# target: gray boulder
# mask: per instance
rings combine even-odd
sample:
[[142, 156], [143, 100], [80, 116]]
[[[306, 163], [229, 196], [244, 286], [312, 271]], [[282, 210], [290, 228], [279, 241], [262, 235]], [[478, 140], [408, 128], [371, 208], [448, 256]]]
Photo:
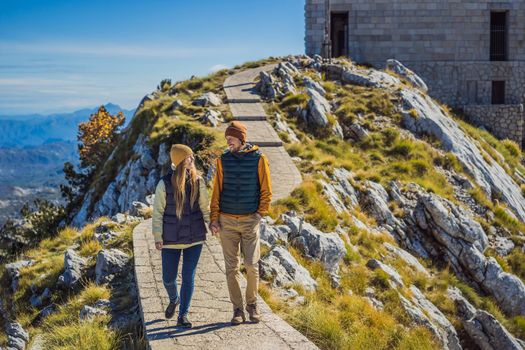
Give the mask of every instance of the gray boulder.
[[286, 243], [288, 242], [288, 237], [291, 231], [289, 227], [285, 225], [272, 225], [263, 219], [260, 225], [260, 234], [261, 244], [271, 247], [281, 242]]
[[276, 81], [272, 74], [264, 71], [261, 71], [259, 75], [260, 79], [259, 83], [257, 84], [257, 88], [261, 95], [266, 98], [272, 100], [278, 97], [283, 95], [281, 91], [276, 87], [277, 82]]
[[11, 288], [14, 293], [18, 287], [18, 283], [20, 275], [20, 269], [24, 268], [25, 267], [31, 266], [36, 262], [33, 260], [21, 260], [5, 265], [5, 270], [7, 274], [11, 281]]
[[117, 249], [111, 249], [109, 250], [102, 250], [98, 253], [97, 258], [95, 270], [96, 276], [96, 283], [101, 284], [111, 282], [115, 276], [118, 276], [125, 272], [130, 258], [127, 254]]
[[299, 142], [299, 140], [293, 129], [290, 128], [288, 124], [284, 121], [279, 113], [275, 113], [275, 125], [274, 125], [277, 132], [279, 132], [287, 134], [290, 141], [291, 142]]
[[25, 350], [26, 344], [29, 340], [29, 335], [27, 331], [23, 329], [20, 323], [16, 322], [10, 322], [5, 325], [5, 330], [7, 337], [8, 345], [8, 349], [13, 348], [19, 350]]
[[523, 349], [518, 340], [511, 335], [505, 327], [490, 314], [483, 310], [478, 310], [463, 297], [459, 289], [455, 288], [449, 288], [448, 293], [449, 297], [454, 301], [458, 311], [458, 315], [462, 323], [465, 330], [473, 341], [483, 350], [498, 350], [500, 349], [519, 350]]
[[174, 101], [169, 108], [169, 110], [173, 112], [174, 111], [178, 109], [183, 106], [183, 102], [182, 101], [177, 99], [177, 100]]
[[57, 285], [62, 288], [75, 288], [79, 283], [87, 263], [86, 259], [85, 259], [80, 256], [71, 248], [68, 248], [64, 256], [64, 271], [58, 278]]
[[320, 126], [322, 127], [328, 125], [329, 123], [327, 115], [331, 112], [331, 107], [328, 101], [316, 90], [312, 88], [307, 88], [306, 90], [308, 95], [311, 97], [308, 103], [308, 115], [307, 119], [309, 123], [315, 126]]
[[352, 67], [352, 69], [345, 67], [342, 72], [342, 75], [340, 79], [343, 83], [346, 83], [356, 85], [372, 87], [382, 87], [386, 88], [399, 85], [401, 82], [396, 78], [387, 73], [378, 70], [372, 69], [357, 69], [356, 67]]
[[80, 312], [79, 319], [82, 320], [90, 320], [96, 317], [96, 316], [100, 316], [107, 315], [107, 311], [103, 309], [86, 305], [84, 305]]
[[308, 258], [320, 261], [328, 272], [336, 276], [339, 270], [339, 262], [346, 253], [346, 248], [342, 239], [335, 233], [326, 233], [319, 230], [310, 224], [296, 219], [287, 215], [282, 216], [283, 221], [291, 230], [290, 234], [291, 240], [291, 244], [296, 247]]
[[133, 201], [132, 204], [132, 210], [130, 213], [131, 215], [136, 216], [143, 216], [143, 214], [149, 210], [150, 206], [140, 201]]
[[45, 288], [45, 290], [40, 294], [33, 294], [30, 299], [30, 302], [33, 307], [37, 308], [39, 307], [46, 301], [51, 297], [51, 291], [49, 288]]
[[324, 96], [326, 95], [326, 91], [325, 90], [321, 85], [321, 84], [315, 81], [309, 77], [307, 76], [306, 75], [303, 79], [303, 82], [306, 88], [310, 88], [316, 91], [321, 95]]
[[359, 197], [359, 202], [362, 209], [373, 217], [380, 226], [388, 225], [390, 227], [394, 227], [400, 225], [400, 224], [389, 208], [388, 203], [389, 198], [388, 194], [381, 184], [370, 181], [364, 181], [365, 191], [360, 192]]
[[411, 70], [407, 68], [402, 64], [398, 61], [394, 59], [388, 59], [386, 65], [387, 69], [391, 70], [395, 73], [403, 77], [410, 83], [415, 87], [427, 92], [428, 88], [425, 82], [416, 74]]
[[307, 290], [311, 291], [316, 289], [317, 285], [316, 281], [312, 279], [308, 271], [298, 263], [288, 251], [283, 246], [276, 246], [264, 257], [259, 261], [260, 277], [272, 281], [272, 285], [276, 287], [289, 287], [294, 284], [300, 284]]
[[211, 125], [211, 126], [216, 128], [220, 123], [224, 122], [224, 120], [221, 116], [221, 114], [219, 111], [208, 109], [205, 113], [202, 120], [205, 123]]
[[367, 138], [369, 135], [368, 131], [358, 124], [353, 124], [348, 127], [348, 131], [349, 137], [357, 141], [361, 141]]
[[219, 96], [212, 92], [207, 92], [195, 99], [192, 103], [194, 105], [205, 107], [212, 106], [216, 107], [222, 104], [222, 100]]

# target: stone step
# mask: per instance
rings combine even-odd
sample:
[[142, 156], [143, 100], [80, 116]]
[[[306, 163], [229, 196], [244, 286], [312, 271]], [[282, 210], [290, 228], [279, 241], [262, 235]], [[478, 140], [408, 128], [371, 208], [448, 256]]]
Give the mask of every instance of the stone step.
[[266, 116], [235, 116], [231, 119], [233, 120], [246, 121], [264, 121], [267, 119]]
[[258, 98], [230, 98], [225, 102], [230, 103], [260, 103], [262, 99]]
[[282, 141], [262, 141], [252, 140], [248, 140], [249, 143], [256, 145], [260, 147], [279, 147], [283, 146], [283, 145]]

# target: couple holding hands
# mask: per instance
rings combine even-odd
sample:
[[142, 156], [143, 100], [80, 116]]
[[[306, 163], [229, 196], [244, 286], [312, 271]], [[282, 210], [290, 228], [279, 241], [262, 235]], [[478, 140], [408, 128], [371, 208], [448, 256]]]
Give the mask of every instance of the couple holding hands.
[[[163, 282], [170, 300], [165, 312], [166, 318], [172, 318], [180, 304], [177, 326], [188, 328], [192, 327], [188, 314], [194, 287], [194, 278], [206, 235], [208, 226], [213, 235], [220, 240], [224, 256], [226, 276], [230, 299], [233, 305], [232, 325], [238, 325], [246, 320], [244, 309], [248, 312], [250, 321], [259, 322], [261, 317], [257, 302], [259, 272], [258, 265], [260, 255], [259, 226], [262, 216], [268, 213], [272, 196], [271, 181], [268, 160], [258, 147], [246, 142], [246, 126], [238, 121], [234, 121], [226, 128], [225, 135], [228, 147], [217, 161], [211, 201], [209, 201], [205, 183], [195, 166], [193, 151], [187, 145], [173, 144], [170, 151], [171, 171], [159, 181], [155, 193], [152, 226], [156, 249], [161, 250]], [[243, 261], [247, 273], [246, 308], [240, 286], [240, 252], [245, 256]], [[177, 271], [182, 256], [182, 281], [179, 292], [177, 284]]]

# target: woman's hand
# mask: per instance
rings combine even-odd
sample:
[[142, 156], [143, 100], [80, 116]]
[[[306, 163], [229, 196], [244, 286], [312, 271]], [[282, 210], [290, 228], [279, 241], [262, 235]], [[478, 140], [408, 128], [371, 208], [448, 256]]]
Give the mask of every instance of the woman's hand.
[[210, 226], [209, 226], [213, 236], [218, 237], [219, 237], [219, 235], [220, 225], [218, 221], [214, 221], [210, 223]]
[[162, 242], [155, 242], [155, 248], [158, 250], [162, 250], [163, 244]]

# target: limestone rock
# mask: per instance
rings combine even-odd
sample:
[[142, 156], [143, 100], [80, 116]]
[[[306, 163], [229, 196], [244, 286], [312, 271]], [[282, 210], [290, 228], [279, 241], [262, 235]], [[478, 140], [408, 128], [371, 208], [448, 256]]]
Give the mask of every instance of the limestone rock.
[[97, 258], [95, 270], [96, 276], [96, 283], [101, 284], [109, 282], [116, 276], [120, 275], [126, 270], [129, 259], [130, 259], [128, 255], [120, 250], [116, 249], [111, 249], [109, 250], [103, 250], [98, 253]]
[[78, 284], [82, 277], [83, 271], [87, 265], [87, 261], [76, 253], [73, 248], [69, 248], [66, 252], [64, 256], [64, 272], [58, 277], [57, 285], [62, 288], [75, 288]]
[[208, 109], [205, 113], [202, 120], [205, 123], [210, 125], [215, 128], [219, 126], [220, 123], [224, 122], [224, 120], [221, 116], [221, 114], [219, 111]]
[[264, 218], [260, 225], [260, 235], [261, 243], [269, 247], [276, 245], [279, 241], [284, 243], [288, 243], [288, 236], [291, 231], [289, 227], [285, 225], [272, 225], [268, 223]]
[[397, 74], [403, 77], [415, 87], [419, 88], [427, 93], [428, 88], [425, 82], [416, 74], [411, 70], [407, 68], [402, 64], [398, 61], [394, 59], [388, 59], [386, 65], [387, 69], [391, 70]]
[[29, 340], [29, 335], [27, 331], [23, 329], [20, 323], [16, 322], [10, 322], [5, 325], [5, 330], [7, 337], [8, 345], [8, 349], [12, 348], [19, 350], [25, 350], [26, 344]]
[[519, 350], [523, 349], [518, 340], [512, 336], [502, 324], [486, 311], [477, 309], [466, 300], [458, 289], [454, 288], [449, 288], [448, 293], [449, 297], [455, 302], [459, 316], [465, 330], [473, 341], [483, 350], [495, 350], [500, 349]]
[[[456, 156], [463, 167], [473, 177], [490, 199], [495, 192], [499, 194], [504, 202], [512, 209], [514, 213], [521, 221], [525, 221], [525, 198], [521, 194], [521, 189], [499, 164], [495, 161], [488, 162], [483, 158], [484, 153], [472, 138], [465, 134], [454, 120], [445, 114], [438, 104], [429, 97], [416, 90], [403, 89], [400, 93], [403, 103], [403, 125], [409, 130], [417, 135], [426, 134], [435, 136], [441, 143], [443, 150], [451, 152]], [[416, 111], [417, 117], [414, 117], [412, 111]]]
[[504, 271], [495, 259], [486, 257], [483, 253], [488, 245], [488, 239], [480, 224], [464, 209], [434, 194], [420, 195], [414, 215], [415, 222], [425, 232], [431, 235], [441, 247], [440, 252], [450, 263], [455, 272], [464, 279], [478, 286], [493, 296], [502, 310], [509, 315], [525, 315], [525, 286], [519, 278]]
[[322, 232], [310, 224], [296, 219], [287, 215], [282, 216], [284, 222], [291, 230], [290, 236], [292, 245], [296, 247], [308, 258], [318, 260], [323, 264], [327, 271], [333, 275], [337, 275], [340, 261], [346, 253], [346, 249], [343, 240], [335, 233], [328, 233]]
[[290, 128], [286, 122], [287, 121], [284, 121], [279, 113], [275, 113], [275, 125], [274, 125], [277, 132], [286, 133], [290, 142], [299, 142], [299, 140], [293, 129]]
[[307, 290], [315, 290], [317, 283], [312, 278], [307, 270], [299, 264], [285, 248], [281, 246], [275, 246], [267, 255], [260, 260], [260, 276], [265, 279], [273, 280], [273, 285], [277, 287], [288, 287], [294, 284], [300, 284]]
[[107, 311], [103, 309], [86, 305], [84, 305], [80, 312], [79, 316], [80, 320], [90, 320], [97, 316], [107, 315]]
[[324, 96], [326, 95], [326, 91], [325, 90], [321, 85], [321, 84], [315, 81], [309, 77], [307, 76], [306, 75], [303, 79], [303, 84], [304, 82], [305, 87], [310, 88], [316, 91], [321, 95]]
[[510, 239], [505, 237], [497, 236], [492, 239], [491, 238], [490, 246], [495, 250], [498, 255], [503, 256], [507, 256], [513, 250], [515, 246], [514, 242]]
[[376, 259], [370, 259], [367, 263], [367, 267], [368, 267], [374, 270], [379, 269], [385, 272], [389, 277], [389, 282], [393, 288], [403, 287], [404, 285], [402, 278], [396, 270], [390, 266], [384, 263], [383, 263]]
[[11, 280], [11, 289], [14, 293], [18, 287], [18, 282], [20, 274], [20, 269], [33, 265], [36, 262], [33, 260], [20, 260], [15, 262], [5, 265], [5, 269], [8, 276]]
[[192, 103], [194, 105], [205, 107], [210, 106], [214, 106], [214, 107], [218, 106], [222, 104], [222, 100], [219, 96], [212, 92], [207, 92], [195, 99]]
[[416, 287], [411, 284], [410, 289], [412, 296], [411, 300], [409, 300], [400, 294], [401, 303], [407, 312], [411, 317], [415, 323], [423, 326], [430, 330], [440, 341], [444, 349], [458, 350], [462, 349], [455, 329], [442, 312], [424, 296], [422, 292]]

